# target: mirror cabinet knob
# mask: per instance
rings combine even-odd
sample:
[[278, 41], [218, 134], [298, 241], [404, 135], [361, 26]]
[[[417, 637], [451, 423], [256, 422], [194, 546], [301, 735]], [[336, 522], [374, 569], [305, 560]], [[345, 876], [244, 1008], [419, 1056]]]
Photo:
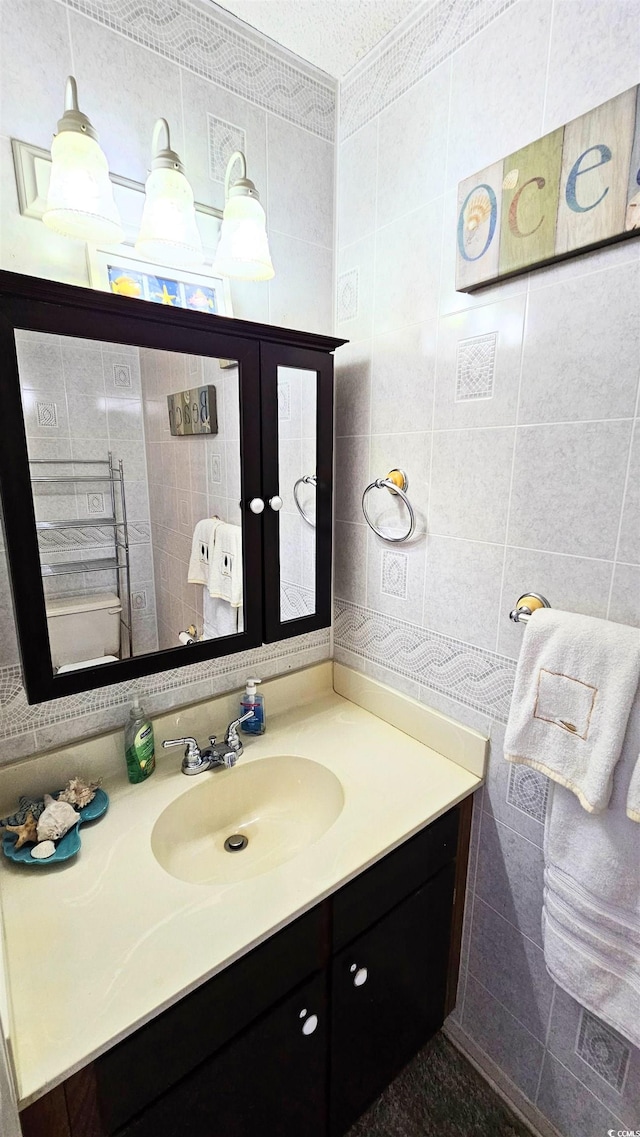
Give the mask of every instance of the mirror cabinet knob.
[[272, 510], [277, 512], [282, 508], [283, 504], [283, 499], [279, 495], [275, 495], [269, 499], [269, 504]]
[[252, 499], [249, 503], [249, 507], [251, 511], [255, 514], [259, 514], [263, 512], [265, 507], [264, 501], [261, 498], [257, 497]]

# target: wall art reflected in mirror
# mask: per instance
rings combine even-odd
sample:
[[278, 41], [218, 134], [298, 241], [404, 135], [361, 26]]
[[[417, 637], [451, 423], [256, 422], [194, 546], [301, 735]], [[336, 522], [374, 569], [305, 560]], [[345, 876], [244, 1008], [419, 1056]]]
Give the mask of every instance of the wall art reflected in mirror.
[[[233, 361], [17, 329], [15, 337], [52, 665], [55, 674], [244, 631], [240, 421], [238, 370]], [[172, 420], [171, 409], [179, 404], [183, 410]]]

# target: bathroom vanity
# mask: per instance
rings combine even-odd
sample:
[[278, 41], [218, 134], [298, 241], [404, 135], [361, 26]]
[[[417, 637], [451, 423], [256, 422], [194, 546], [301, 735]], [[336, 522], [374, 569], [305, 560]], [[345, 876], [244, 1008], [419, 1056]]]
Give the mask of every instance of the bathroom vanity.
[[[83, 847], [75, 864], [54, 872], [3, 864], [0, 878], [13, 1012], [12, 1039], [25, 1137], [219, 1137], [304, 1133], [339, 1137], [437, 1028], [455, 1002], [472, 794], [483, 778], [486, 738], [349, 669], [327, 663], [264, 684], [270, 720], [267, 734], [249, 741], [236, 769], [184, 778], [175, 752], [165, 752], [152, 779], [138, 787], [123, 783], [117, 734], [0, 772], [1, 803], [19, 784], [30, 792], [42, 784], [48, 762], [62, 781], [69, 772], [96, 773], [100, 764], [112, 804], [104, 820], [83, 830]], [[325, 816], [323, 833], [294, 852], [278, 836], [265, 838], [265, 864], [215, 849], [200, 884], [185, 879], [189, 858], [167, 861], [156, 836], [163, 817], [189, 794], [221, 794], [230, 804], [227, 829], [241, 823], [242, 808], [258, 817], [247, 851], [260, 840], [260, 816], [270, 823], [281, 805], [281, 830], [291, 811], [278, 769], [286, 757], [318, 767], [340, 783], [340, 809]], [[235, 697], [228, 696], [155, 720], [157, 742], [182, 732], [201, 736], [233, 716]], [[246, 787], [259, 785], [260, 768], [273, 771], [274, 793], [263, 782], [256, 801], [237, 779], [246, 774]], [[311, 786], [302, 765], [287, 767], [286, 780]], [[308, 794], [309, 800], [327, 796], [320, 778]], [[37, 911], [38, 936], [30, 934]]]

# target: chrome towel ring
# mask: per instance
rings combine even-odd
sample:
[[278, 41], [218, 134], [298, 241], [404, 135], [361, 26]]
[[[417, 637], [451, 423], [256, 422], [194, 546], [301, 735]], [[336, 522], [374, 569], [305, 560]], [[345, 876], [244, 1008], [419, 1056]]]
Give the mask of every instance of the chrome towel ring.
[[[385, 478], [376, 479], [365, 488], [362, 497], [362, 509], [366, 522], [375, 533], [384, 540], [393, 543], [401, 543], [407, 541], [413, 535], [415, 528], [415, 513], [406, 493], [408, 486], [408, 480], [405, 472], [397, 468], [390, 471]], [[373, 523], [367, 511], [366, 499], [370, 491], [375, 488], [384, 488], [389, 492], [400, 497], [408, 510], [409, 518], [409, 526], [407, 532], [398, 536], [391, 536], [380, 531]]]
[[315, 489], [317, 486], [317, 476], [314, 474], [310, 475], [305, 475], [297, 479], [294, 485], [293, 492], [294, 499], [297, 509], [304, 520], [310, 527], [316, 528], [316, 523], [305, 512], [300, 502], [298, 495], [298, 486], [302, 484], [312, 485]]

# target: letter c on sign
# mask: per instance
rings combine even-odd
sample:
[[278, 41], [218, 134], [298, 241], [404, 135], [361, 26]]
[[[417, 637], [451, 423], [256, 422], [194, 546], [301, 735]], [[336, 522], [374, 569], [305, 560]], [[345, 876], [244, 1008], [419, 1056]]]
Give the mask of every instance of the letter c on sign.
[[543, 189], [546, 183], [545, 178], [538, 176], [530, 179], [522, 185], [513, 198], [509, 209], [508, 220], [510, 229], [513, 235], [521, 238], [530, 236], [538, 230], [544, 219], [544, 213], [540, 218], [539, 222], [533, 228], [526, 232], [522, 232], [519, 227], [517, 214], [521, 195], [528, 185], [536, 184], [539, 190]]
[[[458, 250], [463, 259], [469, 262], [477, 261], [484, 255], [492, 241], [495, 231], [497, 219], [497, 202], [494, 190], [486, 182], [473, 187], [469, 192], [463, 203], [459, 215], [457, 229]], [[471, 197], [480, 190], [485, 190], [489, 198], [491, 213], [490, 211], [489, 230], [485, 244], [481, 251], [475, 256], [469, 256], [465, 249], [464, 242], [464, 221], [465, 211]]]
[[[609, 187], [605, 188], [599, 198], [590, 205], [582, 206], [578, 203], [576, 195], [576, 183], [578, 177], [612, 160], [612, 150], [604, 144], [598, 144], [583, 152], [575, 162], [568, 176], [565, 193], [567, 204], [574, 212], [587, 212], [596, 207], [603, 199], [609, 191]], [[600, 155], [600, 160], [582, 169], [580, 168], [583, 160], [586, 156], [595, 152]]]

